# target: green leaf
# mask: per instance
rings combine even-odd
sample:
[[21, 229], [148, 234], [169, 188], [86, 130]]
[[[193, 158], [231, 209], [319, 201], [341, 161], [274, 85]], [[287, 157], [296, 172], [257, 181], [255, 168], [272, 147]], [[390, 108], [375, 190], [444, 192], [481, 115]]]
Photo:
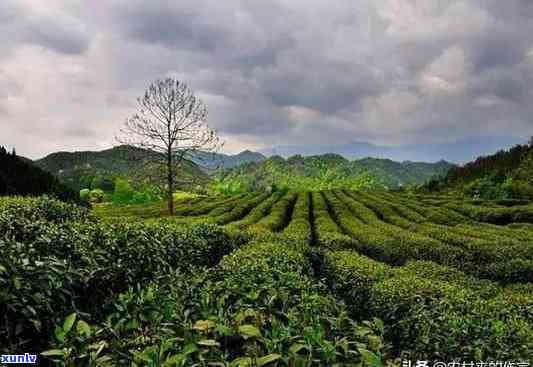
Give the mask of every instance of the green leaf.
[[198, 342], [196, 343], [199, 345], [204, 346], [215, 347], [220, 346], [220, 342], [219, 344], [216, 340], [210, 339], [205, 339]]
[[57, 349], [53, 349], [41, 353], [42, 356], [52, 357], [55, 356], [63, 356], [64, 354], [62, 350]]
[[186, 357], [184, 354], [178, 354], [171, 356], [166, 359], [163, 365], [163, 367], [177, 366], [182, 364], [185, 361]]
[[42, 328], [42, 324], [40, 320], [36, 320], [32, 319], [33, 320], [30, 320], [37, 331], [41, 332]]
[[72, 328], [76, 319], [76, 313], [72, 313], [66, 318], [63, 324], [63, 330], [65, 334], [69, 332]]
[[61, 344], [63, 344], [65, 340], [65, 333], [61, 327], [57, 326], [55, 329], [54, 334], [57, 341]]
[[229, 365], [229, 367], [248, 367], [252, 366], [252, 359], [249, 357], [239, 357], [232, 361]]
[[78, 335], [84, 335], [88, 337], [91, 335], [91, 329], [89, 325], [84, 321], [83, 320], [79, 320], [77, 324], [77, 330], [76, 330]]
[[269, 355], [258, 358], [256, 361], [258, 367], [264, 366], [276, 361], [281, 358], [281, 355], [277, 354], [269, 354]]
[[215, 327], [215, 323], [213, 321], [209, 320], [198, 320], [193, 327], [193, 329], [200, 331], [205, 332]]
[[247, 339], [248, 338], [259, 338], [262, 336], [260, 330], [254, 326], [249, 324], [247, 325], [243, 325], [238, 328], [239, 333]]
[[181, 352], [184, 355], [188, 355], [193, 353], [197, 351], [198, 349], [196, 345], [192, 343], [185, 345]]
[[232, 329], [229, 327], [221, 324], [217, 324], [214, 330], [218, 333], [224, 336], [229, 336], [234, 335], [233, 329]]
[[376, 326], [381, 333], [383, 332], [384, 328], [384, 324], [382, 320], [378, 318], [373, 318], [373, 321]]
[[97, 366], [98, 365], [103, 365], [107, 363], [112, 361], [112, 359], [111, 357], [106, 355], [107, 356], [104, 356], [100, 357], [95, 360]]
[[306, 346], [302, 344], [295, 344], [290, 347], [289, 352], [293, 354], [297, 354], [298, 352], [304, 348], [306, 348]]
[[363, 360], [367, 366], [372, 367], [382, 367], [382, 364], [381, 360], [377, 355], [372, 352], [365, 349], [359, 349], [359, 353], [361, 354]]

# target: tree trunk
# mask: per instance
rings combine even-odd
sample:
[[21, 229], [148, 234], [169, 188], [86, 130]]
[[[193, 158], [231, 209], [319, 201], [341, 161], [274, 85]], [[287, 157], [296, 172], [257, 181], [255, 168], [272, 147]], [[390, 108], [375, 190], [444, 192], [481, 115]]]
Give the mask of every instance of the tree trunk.
[[168, 202], [168, 210], [170, 215], [175, 215], [173, 196], [174, 183], [172, 159], [172, 154], [170, 151], [167, 156], [167, 184], [168, 190], [167, 188]]

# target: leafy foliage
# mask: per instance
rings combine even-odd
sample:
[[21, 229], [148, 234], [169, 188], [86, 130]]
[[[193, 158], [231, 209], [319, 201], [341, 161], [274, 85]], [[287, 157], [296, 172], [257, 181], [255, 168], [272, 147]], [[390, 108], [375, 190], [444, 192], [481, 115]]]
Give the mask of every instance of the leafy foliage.
[[25, 345], [36, 347], [42, 344], [43, 338], [62, 315], [75, 311], [88, 313], [93, 321], [102, 316], [103, 307], [119, 293], [131, 287], [144, 284], [162, 274], [196, 265], [213, 265], [239, 241], [231, 238], [219, 228], [207, 225], [181, 228], [167, 224], [120, 223], [99, 223], [82, 210], [54, 200], [42, 199], [2, 199], [0, 206], [0, 223], [2, 259], [0, 263], [1, 275], [1, 315], [0, 340], [5, 352], [17, 350]]
[[[158, 365], [205, 365], [217, 363], [232, 366], [265, 366], [269, 365], [288, 366], [298, 365], [305, 366], [344, 363], [351, 365], [361, 361], [363, 366], [381, 366], [383, 343], [381, 336], [384, 327], [379, 321], [356, 323], [348, 317], [342, 306], [336, 304], [323, 285], [313, 280], [303, 243], [295, 242], [288, 247], [280, 242], [281, 238], [267, 236], [239, 249], [225, 259], [212, 271], [197, 270], [194, 275], [175, 274], [137, 290], [131, 290], [120, 295], [105, 323], [90, 327], [92, 338], [88, 340], [81, 338], [64, 343], [61, 330], [54, 338], [52, 349], [45, 353], [64, 363], [81, 363], [90, 359], [95, 365], [98, 357], [113, 364]], [[98, 356], [91, 356], [84, 352], [93, 346], [104, 345], [103, 352]], [[77, 353], [64, 354], [73, 348]], [[83, 333], [90, 333], [83, 326]], [[68, 318], [63, 324], [70, 324]], [[132, 354], [130, 350], [139, 350]]]
[[455, 270], [444, 268], [428, 262], [415, 263], [399, 268], [391, 268], [351, 251], [335, 252], [325, 252], [325, 273], [335, 290], [355, 308], [376, 316], [382, 317], [388, 326], [386, 335], [401, 352], [412, 358], [441, 358], [447, 361], [458, 357], [477, 360], [498, 359], [520, 360], [529, 357], [533, 349], [531, 326], [531, 319], [527, 312], [519, 311], [514, 300], [501, 296], [501, 290], [496, 286], [489, 283], [482, 283]]
[[[34, 345], [48, 359], [63, 366], [164, 366], [217, 365], [240, 366], [318, 366], [329, 365], [380, 366], [399, 357], [434, 360], [526, 360], [533, 352], [532, 335], [533, 211], [530, 205], [516, 205], [516, 201], [459, 200], [455, 197], [401, 193], [330, 190], [322, 192], [280, 191], [211, 197], [180, 195], [176, 199], [177, 216], [149, 220], [96, 219], [85, 209], [47, 198], [0, 198], [0, 245], [3, 256], [0, 267], [0, 313], [7, 316], [0, 320], [0, 344], [10, 350]], [[133, 219], [150, 206], [121, 206], [116, 210], [129, 212]]]

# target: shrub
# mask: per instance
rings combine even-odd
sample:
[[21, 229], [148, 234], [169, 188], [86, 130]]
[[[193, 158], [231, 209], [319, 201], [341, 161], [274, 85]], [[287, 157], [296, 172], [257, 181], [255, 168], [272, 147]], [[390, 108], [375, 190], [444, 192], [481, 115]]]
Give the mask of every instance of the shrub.
[[264, 217], [254, 225], [250, 226], [250, 230], [253, 232], [272, 231], [276, 232], [284, 229], [288, 224], [291, 218], [291, 214], [298, 195], [297, 193], [289, 192], [284, 196], [273, 206], [271, 211], [268, 216]]
[[509, 224], [516, 222], [533, 223], [533, 205], [525, 205], [510, 207], [493, 207], [479, 206], [461, 203], [462, 204], [448, 203], [446, 206], [463, 214], [477, 221], [501, 225]]
[[327, 275], [330, 285], [336, 294], [349, 301], [354, 313], [360, 314], [367, 317], [369, 308], [367, 303], [370, 295], [370, 290], [374, 284], [384, 279], [389, 268], [388, 266], [380, 262], [375, 261], [349, 250], [342, 251], [326, 251], [324, 254], [324, 268]]
[[249, 200], [239, 203], [233, 206], [232, 209], [218, 216], [214, 216], [212, 212], [210, 215], [209, 221], [216, 224], [223, 225], [243, 218], [252, 210], [263, 202], [270, 197], [270, 193], [263, 193], [265, 194], [258, 195], [254, 197], [250, 197]]
[[312, 195], [313, 209], [317, 243], [324, 248], [342, 248], [352, 242], [350, 238], [342, 233], [342, 231], [332, 217], [328, 203], [325, 198], [325, 196], [318, 192], [314, 192]]
[[375, 285], [371, 292], [371, 311], [382, 317], [387, 322], [393, 324], [388, 335], [399, 350], [409, 351], [410, 357], [423, 358], [434, 358], [447, 360], [460, 357], [474, 360], [495, 359], [518, 359], [529, 358], [533, 350], [531, 325], [512, 312], [505, 303], [498, 300], [482, 300], [474, 291], [447, 283], [413, 276], [395, 276]]
[[487, 176], [474, 180], [466, 185], [463, 189], [464, 194], [471, 197], [476, 198], [487, 200], [503, 199], [512, 197], [512, 191], [511, 187], [512, 183], [509, 181], [502, 182], [494, 177]]
[[156, 223], [99, 223], [86, 216], [85, 211], [53, 200], [43, 199], [0, 199], [0, 229], [4, 234], [0, 240], [1, 257], [0, 262], [0, 314], [4, 315], [0, 321], [0, 343], [4, 352], [18, 350], [27, 344], [37, 348], [43, 341], [43, 336], [48, 334], [61, 316], [76, 311], [88, 313], [93, 321], [99, 319], [106, 304], [117, 294], [138, 284], [144, 284], [158, 277], [180, 269], [198, 266], [213, 266], [225, 255], [244, 242], [241, 237], [230, 235], [218, 227], [210, 225], [187, 227]]
[[115, 186], [113, 196], [113, 201], [116, 203], [130, 203], [133, 198], [135, 191], [129, 182], [118, 177], [115, 181]]
[[254, 208], [243, 218], [230, 224], [229, 227], [237, 229], [243, 229], [257, 222], [270, 213], [271, 209], [275, 204], [285, 193], [279, 191], [275, 192], [268, 198]]
[[459, 272], [426, 262], [412, 263], [400, 268], [391, 268], [359, 255], [343, 251], [324, 253], [325, 275], [336, 291], [351, 307], [364, 315], [370, 314], [382, 318], [387, 326], [385, 335], [405, 358], [441, 360], [467, 359], [476, 360], [520, 360], [528, 357], [533, 351], [530, 308], [533, 300], [519, 295], [513, 297], [503, 296], [499, 287], [489, 282], [478, 281]]
[[292, 215], [290, 222], [283, 232], [286, 236], [290, 236], [300, 240], [305, 243], [310, 243], [312, 240], [312, 233], [310, 213], [312, 204], [311, 201], [311, 192], [301, 192], [298, 196]]
[[[130, 291], [120, 295], [104, 327], [97, 327], [98, 332], [86, 344], [110, 346], [101, 353], [115, 364], [129, 364], [133, 361], [138, 365], [170, 364], [189, 365], [243, 365], [314, 366], [356, 363], [381, 367], [384, 347], [381, 337], [382, 324], [377, 320], [373, 322], [357, 323], [347, 317], [345, 310], [328, 294], [326, 289], [312, 278], [311, 268], [304, 249], [306, 245], [301, 243], [293, 247], [287, 245], [280, 235], [269, 235], [241, 248], [225, 258], [213, 271], [198, 272], [193, 275], [175, 274], [160, 284], [156, 283], [141, 290]], [[81, 354], [69, 356], [70, 360], [86, 361], [89, 357]], [[54, 348], [66, 349], [72, 346], [55, 341]], [[268, 242], [277, 238], [284, 242]], [[73, 343], [76, 350], [84, 349]], [[132, 355], [132, 350], [139, 350]]]

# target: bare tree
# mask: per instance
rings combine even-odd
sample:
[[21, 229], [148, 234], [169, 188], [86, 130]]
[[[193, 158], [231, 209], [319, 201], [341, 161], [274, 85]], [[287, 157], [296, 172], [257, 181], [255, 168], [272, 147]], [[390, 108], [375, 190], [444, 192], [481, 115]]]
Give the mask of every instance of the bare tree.
[[149, 151], [150, 162], [160, 165], [165, 173], [163, 181], [168, 198], [168, 208], [170, 215], [174, 214], [174, 207], [173, 194], [175, 187], [177, 175], [186, 162], [190, 162], [198, 152], [216, 152], [222, 144], [216, 132], [207, 125], [207, 108], [203, 102], [195, 96], [191, 89], [184, 83], [171, 78], [157, 80], [149, 86], [143, 97], [138, 99], [139, 108], [138, 112], [126, 121], [117, 139], [120, 143]]

